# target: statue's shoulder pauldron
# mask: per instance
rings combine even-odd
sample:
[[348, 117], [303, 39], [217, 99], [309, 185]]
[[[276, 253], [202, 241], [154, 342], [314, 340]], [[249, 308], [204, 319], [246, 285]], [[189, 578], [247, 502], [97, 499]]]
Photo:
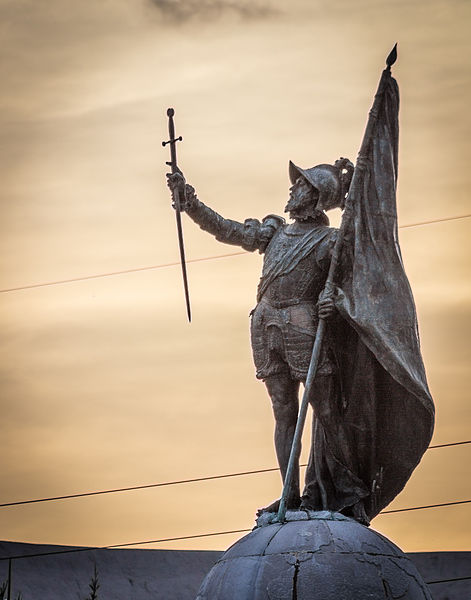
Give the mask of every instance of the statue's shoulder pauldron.
[[260, 229], [260, 235], [259, 252], [263, 253], [276, 232], [281, 227], [286, 223], [285, 219], [281, 216], [270, 214], [263, 218]]

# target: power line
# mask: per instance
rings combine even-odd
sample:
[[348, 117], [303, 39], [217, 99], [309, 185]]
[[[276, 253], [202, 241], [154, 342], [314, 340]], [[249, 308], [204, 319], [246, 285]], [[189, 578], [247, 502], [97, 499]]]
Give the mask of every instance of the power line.
[[[246, 533], [253, 530], [246, 528], [227, 531], [193, 535], [189, 536], [183, 536], [168, 538], [162, 538], [154, 540], [147, 540], [138, 542], [124, 543], [98, 547], [86, 547], [72, 548], [65, 550], [61, 550], [4, 557], [0, 557], [0, 561], [9, 561], [11, 566], [11, 561], [15, 560], [40, 557], [57, 555], [75, 553], [89, 551], [114, 549], [139, 545], [147, 545], [153, 543], [158, 543], [208, 537], [233, 534], [238, 533]], [[465, 576], [463, 577], [445, 579], [424, 582], [428, 585], [447, 583], [471, 580], [471, 576]]]
[[[0, 504], [0, 507], [4, 507], [60, 500], [114, 493], [159, 487], [197, 482], [248, 475], [255, 474], [278, 471], [278, 468], [261, 469], [234, 473], [211, 476], [166, 482], [155, 483], [136, 486], [132, 486], [117, 488], [59, 496], [4, 503]], [[440, 448], [467, 444], [471, 443], [471, 440], [430, 446], [429, 449]], [[308, 464], [301, 464], [300, 467], [306, 467]]]
[[[97, 550], [120, 548], [141, 545], [146, 545], [154, 543], [159, 543], [217, 536], [239, 533], [243, 533], [251, 531], [253, 529], [238, 529], [236, 530], [215, 532], [167, 538], [163, 538], [134, 542], [115, 544], [103, 546], [91, 546], [75, 548], [70, 548], [66, 550], [61, 550], [4, 557], [0, 557], [0, 561], [45, 556]], [[454, 505], [459, 504], [470, 503], [471, 499], [467, 500], [433, 505], [406, 508], [395, 511], [384, 511], [379, 514], [388, 514], [392, 512], [400, 512], [430, 508], [434, 508]]]
[[387, 514], [403, 512], [410, 511], [425, 509], [435, 508], [447, 506], [466, 504], [467, 503], [471, 503], [471, 499], [469, 500], [457, 501], [430, 505], [426, 505], [415, 507], [399, 509], [395, 509], [384, 511], [378, 514]]
[[[10, 288], [0, 289], [0, 293], [5, 293], [37, 288], [53, 286], [115, 276], [145, 271], [156, 270], [180, 265], [180, 261], [144, 267], [139, 267], [122, 270], [89, 275], [79, 277], [32, 284]], [[463, 215], [426, 221], [408, 224], [399, 226], [399, 228], [408, 228], [433, 224], [443, 222], [470, 218], [471, 214]], [[248, 253], [244, 251], [199, 258], [186, 260], [187, 263], [200, 262], [229, 257], [243, 255]]]
[[[12, 292], [17, 291], [65, 284], [89, 280], [109, 277], [132, 273], [144, 271], [156, 270], [180, 265], [180, 262], [172, 262], [157, 265], [133, 268], [122, 270], [96, 274], [61, 280], [33, 284], [11, 288], [0, 289], [0, 293]], [[249, 254], [244, 251], [237, 252], [200, 258], [186, 260], [187, 263], [201, 262], [240, 255]]]
[[267, 472], [278, 471], [278, 468], [269, 468], [264, 469], [226, 474], [188, 479], [164, 482], [119, 488], [89, 492], [52, 497], [42, 498], [22, 501], [12, 502], [0, 504], [0, 508], [10, 506], [44, 502], [68, 499], [82, 497], [137, 490], [175, 485], [220, 479]]
[[430, 446], [429, 445], [428, 449], [433, 449], [447, 447], [455, 446], [459, 445], [470, 444], [471, 442], [471, 440], [466, 440], [468, 441], [463, 441], [451, 443], [441, 444]]
[[47, 556], [73, 553], [97, 550], [101, 550], [121, 548], [140, 545], [146, 545], [154, 543], [158, 543], [208, 537], [248, 532], [253, 530], [251, 529], [240, 529], [236, 530], [226, 531], [175, 537], [126, 543], [114, 544], [103, 546], [89, 546], [74, 548], [70, 548], [66, 550], [60, 550], [27, 554], [5, 557], [0, 557], [0, 561]]
[[399, 226], [399, 228], [407, 228], [425, 225], [433, 224], [448, 221], [458, 220], [461, 219], [470, 218], [471, 214], [468, 214], [464, 215], [437, 219], [426, 221]]
[[[192, 483], [227, 478], [278, 471], [279, 469], [276, 467], [272, 468], [261, 469], [218, 475], [201, 477], [189, 479], [140, 485], [87, 492], [50, 497], [3, 503], [0, 504], [0, 508], [14, 506], [38, 503], [85, 497], [145, 489], [169, 486], [174, 485]], [[432, 449], [470, 444], [471, 440], [429, 446], [428, 450]], [[306, 463], [299, 465], [306, 468]]]
[[[114, 549], [125, 546], [146, 545], [146, 544], [180, 540], [213, 536], [241, 533], [246, 533], [252, 531], [251, 529], [239, 529], [229, 531], [195, 535], [193, 536], [184, 536], [154, 540], [149, 540], [124, 544], [118, 544], [100, 547], [88, 547], [72, 548], [67, 550], [53, 551], [41, 553], [34, 553], [26, 555], [20, 555], [0, 558], [0, 561], [22, 559], [63, 554], [75, 553], [87, 551]], [[429, 585], [471, 580], [471, 575], [462, 577], [438, 580], [424, 582]]]
[[471, 580], [471, 576], [466, 576], [464, 577], [454, 578], [448, 579], [438, 580], [426, 582], [424, 582], [428, 585], [443, 583], [454, 582], [458, 581]]

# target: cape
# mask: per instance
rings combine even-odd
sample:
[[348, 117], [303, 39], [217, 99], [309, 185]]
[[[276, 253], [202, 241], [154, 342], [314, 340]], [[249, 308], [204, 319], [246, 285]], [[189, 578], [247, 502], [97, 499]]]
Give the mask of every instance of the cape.
[[313, 400], [315, 418], [313, 452], [317, 466], [316, 470], [317, 482], [331, 510], [340, 510], [362, 499], [369, 519], [373, 518], [401, 491], [429, 444], [433, 432], [434, 410], [421, 356], [414, 299], [403, 267], [397, 232], [396, 189], [398, 158], [398, 120], [399, 96], [397, 82], [389, 76], [369, 149], [362, 191], [357, 198], [352, 198], [352, 217], [342, 252], [342, 267], [335, 302], [341, 317], [329, 323], [329, 336], [333, 343], [340, 380], [340, 392], [337, 406], [327, 405], [328, 397], [320, 392]]

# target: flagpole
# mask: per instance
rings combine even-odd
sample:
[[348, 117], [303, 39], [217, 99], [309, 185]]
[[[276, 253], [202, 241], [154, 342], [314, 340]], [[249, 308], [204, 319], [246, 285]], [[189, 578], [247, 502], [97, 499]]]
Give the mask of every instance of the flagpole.
[[[397, 43], [391, 51], [386, 60], [386, 69], [383, 70], [369, 115], [349, 190], [339, 231], [333, 251], [328, 274], [324, 289], [320, 296], [322, 299], [332, 297], [334, 290], [334, 281], [340, 258], [341, 251], [346, 230], [351, 218], [352, 203], [362, 184], [366, 158], [386, 86], [386, 82], [391, 75], [391, 67], [397, 59]], [[276, 520], [284, 523], [287, 507], [287, 502], [290, 495], [296, 460], [300, 451], [301, 439], [305, 423], [313, 382], [316, 376], [318, 364], [326, 327], [326, 320], [320, 316], [307, 376], [293, 440], [281, 498]], [[326, 494], [321, 485], [321, 493], [324, 509], [328, 508], [326, 504]]]

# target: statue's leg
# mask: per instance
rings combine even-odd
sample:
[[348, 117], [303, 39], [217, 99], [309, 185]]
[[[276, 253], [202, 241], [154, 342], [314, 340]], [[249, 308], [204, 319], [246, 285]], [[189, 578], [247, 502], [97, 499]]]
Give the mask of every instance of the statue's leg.
[[[299, 402], [298, 398], [299, 382], [292, 379], [287, 371], [266, 378], [265, 383], [271, 399], [275, 420], [274, 443], [283, 482], [284, 481], [288, 465], [297, 419]], [[288, 502], [288, 508], [298, 508], [300, 502], [299, 479], [299, 453], [296, 458], [292, 489]], [[279, 504], [278, 500], [258, 512], [277, 512]]]

